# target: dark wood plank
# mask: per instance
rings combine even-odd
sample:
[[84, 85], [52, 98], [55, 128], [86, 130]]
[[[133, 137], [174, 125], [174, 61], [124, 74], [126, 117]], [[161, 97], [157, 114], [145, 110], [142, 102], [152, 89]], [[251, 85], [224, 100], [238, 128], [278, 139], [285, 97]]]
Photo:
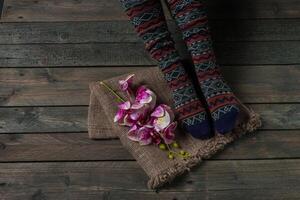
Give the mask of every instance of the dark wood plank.
[[300, 160], [290, 160], [224, 161], [208, 161], [185, 176], [177, 179], [176, 183], [171, 184], [158, 192], [147, 190], [146, 185], [147, 177], [136, 162], [80, 162], [58, 163], [4, 163], [0, 164], [1, 170], [0, 175], [2, 198], [7, 199], [33, 199], [37, 197], [40, 199], [79, 199], [90, 199], [95, 196], [99, 199], [141, 199], [137, 197], [143, 197], [143, 199], [159, 199], [163, 197], [168, 197], [168, 199], [186, 199], [191, 195], [191, 199], [222, 199], [226, 200], [253, 199], [266, 199], [270, 200], [281, 199], [299, 199], [300, 179]]
[[[119, 3], [118, 0], [104, 1], [106, 0], [66, 0], [62, 1], [58, 0], [50, 0], [46, 1], [42, 0], [6, 0], [4, 6], [3, 18], [2, 21], [10, 22], [39, 21], [84, 21], [115, 20], [127, 20], [127, 18], [123, 12]], [[298, 0], [266, 0], [262, 1], [258, 0], [244, 0], [243, 2], [236, 0], [230, 0], [225, 2], [220, 0], [214, 0], [212, 1], [208, 1], [209, 12], [211, 18], [220, 18], [218, 19], [230, 18], [299, 18], [300, 14], [300, 5]]]
[[[88, 84], [93, 81], [103, 80], [115, 76], [141, 69], [141, 67], [92, 67], [90, 68], [4, 68], [0, 69], [0, 106], [42, 106], [65, 105], [88, 105], [89, 101], [89, 93]], [[236, 67], [232, 66], [223, 66], [222, 68], [226, 79], [232, 87], [236, 94], [243, 102], [250, 103], [260, 103], [299, 102], [300, 96], [300, 66], [240, 66]]]
[[0, 0], [0, 21], [2, 17], [3, 6], [4, 2], [4, 1], [5, 0]]
[[82, 107], [26, 107], [4, 108], [0, 108], [0, 132], [4, 133], [5, 131], [18, 133], [25, 132], [79, 132], [86, 131], [87, 107], [86, 106]]
[[[38, 43], [77, 43], [106, 42], [141, 42], [134, 31], [132, 26], [129, 22], [119, 21], [103, 21], [101, 22], [79, 22], [30, 23], [4, 23], [0, 24], [0, 44], [15, 44]], [[267, 19], [269, 20], [215, 20], [211, 21], [213, 37], [215, 41], [265, 41], [288, 40], [300, 40], [300, 19], [281, 19], [273, 20]], [[174, 22], [169, 21], [170, 30], [175, 33], [174, 38], [177, 41], [181, 39], [181, 35], [176, 28]]]
[[209, 1], [206, 1], [208, 5], [208, 10], [211, 18], [216, 18], [221, 19], [228, 18], [232, 19], [239, 18], [245, 19], [254, 18], [299, 18], [300, 14], [299, 9], [300, 11], [300, 2], [296, 0], [265, 0], [261, 1], [257, 0], [247, 0], [243, 1], [235, 0], [224, 1], [220, 0], [213, 0]]
[[[0, 134], [0, 162], [56, 161], [87, 161], [126, 160], [133, 160], [132, 156], [127, 152], [118, 140], [90, 140], [87, 133], [62, 133], [48, 134], [44, 134]], [[241, 139], [228, 146], [223, 152], [212, 158], [212, 160], [249, 159], [300, 158], [300, 131], [258, 131], [257, 133], [245, 136]]]
[[117, 67], [115, 68], [105, 67], [103, 68], [56, 68], [18, 69], [0, 69], [0, 82], [2, 85], [0, 89], [0, 105], [4, 106], [15, 105], [21, 106], [32, 105], [88, 105], [89, 101], [89, 95], [90, 91], [88, 86], [90, 82], [109, 78], [113, 76], [119, 75], [141, 69], [140, 67], [127, 67], [123, 68]]
[[[154, 65], [155, 63], [145, 51], [142, 43], [92, 43], [90, 44], [39, 44], [17, 45], [0, 45], [0, 67], [40, 67], [63, 66], [104, 66], [145, 65]], [[300, 57], [297, 55], [300, 50], [300, 41], [278, 41], [274, 42], [219, 42], [215, 43], [217, 56], [220, 64], [227, 65], [242, 65], [277, 64], [296, 64], [300, 63]], [[184, 47], [180, 44], [179, 49], [184, 59], [188, 57]]]
[[[0, 107], [0, 133], [21, 133], [44, 132], [79, 132], [86, 131], [87, 107], [85, 106], [79, 106], [75, 107]], [[256, 111], [261, 114], [264, 125], [262, 129], [278, 129], [285, 130], [292, 129], [296, 130], [300, 129], [300, 104], [249, 104]]]
[[300, 197], [296, 190], [291, 190], [287, 189], [283, 190], [278, 190], [266, 189], [253, 191], [241, 190], [238, 189], [234, 190], [222, 190], [214, 191], [210, 190], [206, 191], [191, 191], [187, 192], [183, 191], [170, 191], [172, 192], [167, 191], [157, 192], [145, 190], [132, 190], [134, 191], [119, 189], [114, 190], [112, 189], [99, 189], [95, 185], [95, 189], [82, 187], [83, 189], [68, 189], [68, 195], [66, 191], [41, 189], [41, 187], [37, 187], [28, 189], [28, 192], [18, 191], [18, 193], [14, 193], [12, 190], [4, 196], [9, 198], [11, 200], [28, 199], [43, 198], [59, 200], [64, 200], [68, 198], [72, 199], [81, 200], [107, 200], [105, 199], [114, 200], [127, 200], [134, 199], [155, 200], [159, 199], [186, 200], [203, 200], [207, 199], [212, 200], [217, 200], [221, 199], [226, 200], [253, 200], [254, 195], [256, 200], [296, 200]]

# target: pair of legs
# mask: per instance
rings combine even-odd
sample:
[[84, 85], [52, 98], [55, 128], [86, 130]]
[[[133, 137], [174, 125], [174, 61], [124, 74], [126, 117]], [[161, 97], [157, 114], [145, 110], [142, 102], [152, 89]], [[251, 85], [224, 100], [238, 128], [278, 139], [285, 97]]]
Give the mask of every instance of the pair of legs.
[[192, 83], [182, 63], [168, 29], [160, 0], [120, 0], [121, 3], [126, 13], [129, 17], [137, 33], [144, 41], [146, 50], [150, 53], [151, 57], [157, 61], [172, 92], [176, 112], [181, 123], [184, 129], [195, 137], [203, 139], [213, 136], [207, 110], [209, 110], [214, 129], [223, 135], [233, 129], [239, 112], [237, 100], [229, 87], [221, 76], [219, 66], [217, 65], [210, 35], [206, 10], [204, 4], [198, 0], [166, 0], [171, 11], [173, 17], [182, 33], [182, 36], [188, 48], [189, 53], [191, 54], [197, 76], [198, 82], [208, 107], [208, 109], [205, 108], [195, 90], [195, 86]]

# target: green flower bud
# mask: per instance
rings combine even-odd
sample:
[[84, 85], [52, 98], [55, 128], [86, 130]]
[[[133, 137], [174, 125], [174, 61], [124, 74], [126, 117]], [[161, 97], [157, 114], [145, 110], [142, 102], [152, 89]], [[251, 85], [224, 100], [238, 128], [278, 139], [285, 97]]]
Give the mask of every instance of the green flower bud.
[[181, 155], [185, 155], [186, 153], [186, 152], [182, 150], [179, 152]]
[[166, 150], [166, 145], [162, 143], [160, 145], [159, 143], [159, 148], [162, 150]]
[[172, 152], [168, 152], [168, 158], [170, 159], [174, 159], [174, 156]]
[[179, 144], [177, 142], [173, 142], [172, 145], [174, 148], [179, 148]]

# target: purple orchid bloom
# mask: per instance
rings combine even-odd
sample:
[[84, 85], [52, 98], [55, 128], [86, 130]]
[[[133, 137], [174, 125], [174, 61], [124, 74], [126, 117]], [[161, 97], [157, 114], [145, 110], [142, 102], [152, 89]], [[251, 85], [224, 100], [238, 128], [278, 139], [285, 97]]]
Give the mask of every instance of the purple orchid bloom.
[[157, 106], [153, 112], [152, 112], [151, 116], [153, 119], [153, 125], [155, 128], [155, 130], [159, 132], [165, 129], [174, 119], [174, 114], [171, 108], [168, 106], [164, 104], [160, 104], [162, 105]]
[[153, 127], [145, 125], [146, 126], [141, 127], [137, 132], [137, 133], [139, 140], [140, 145], [147, 145], [151, 144], [153, 139], [152, 136], [154, 134], [153, 130], [154, 131]]
[[175, 131], [177, 126], [177, 122], [173, 122], [167, 126], [162, 132], [162, 137], [165, 143], [168, 144], [172, 144], [170, 143], [174, 142], [175, 138]]
[[162, 104], [155, 108], [155, 109], [151, 115], [152, 119], [152, 124], [157, 132], [161, 134], [161, 136], [166, 144], [169, 144], [173, 142], [175, 138], [175, 133], [174, 133], [177, 126], [177, 122], [173, 122], [174, 118], [174, 114], [171, 108], [168, 106], [164, 104]]
[[145, 86], [143, 85], [138, 88], [136, 92], [136, 96], [135, 101], [133, 105], [133, 109], [138, 109], [146, 105], [148, 106], [148, 109], [152, 110], [156, 104], [156, 96], [154, 92], [149, 89]]
[[131, 110], [132, 112], [130, 116], [132, 120], [134, 120], [140, 124], [140, 125], [145, 124], [149, 117], [150, 112], [152, 111], [156, 103], [156, 95], [150, 90], [144, 86], [142, 86], [137, 89], [135, 100], [133, 104], [132, 105]]
[[129, 131], [128, 130], [127, 136], [130, 140], [138, 142], [136, 141], [139, 141], [139, 138], [137, 134], [138, 128], [138, 126], [137, 125], [133, 125]]

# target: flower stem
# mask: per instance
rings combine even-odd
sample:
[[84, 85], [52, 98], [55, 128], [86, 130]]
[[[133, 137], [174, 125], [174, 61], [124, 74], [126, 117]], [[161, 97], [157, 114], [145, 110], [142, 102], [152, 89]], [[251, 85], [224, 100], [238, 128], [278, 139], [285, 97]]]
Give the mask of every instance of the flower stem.
[[104, 87], [112, 93], [119, 101], [124, 102], [126, 101], [119, 95], [108, 85], [102, 81], [100, 81], [100, 85], [104, 86]]

